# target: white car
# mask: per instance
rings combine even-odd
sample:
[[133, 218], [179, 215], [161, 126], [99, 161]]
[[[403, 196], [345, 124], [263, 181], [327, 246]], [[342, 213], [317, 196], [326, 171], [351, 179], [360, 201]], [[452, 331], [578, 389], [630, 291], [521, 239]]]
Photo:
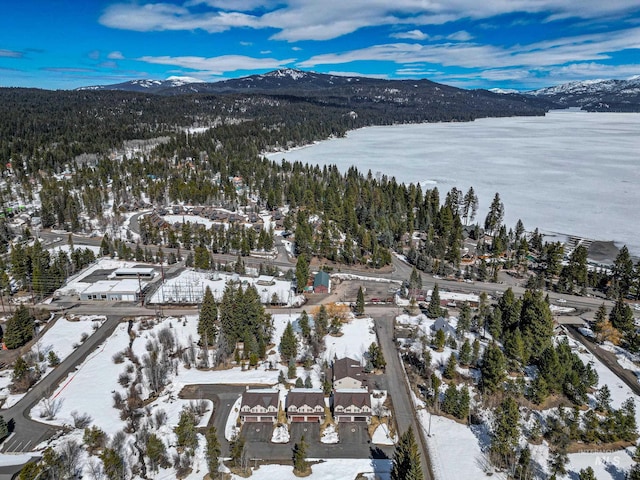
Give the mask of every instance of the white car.
[[560, 303], [567, 303], [567, 301], [565, 299], [561, 298], [557, 299], [557, 302]]

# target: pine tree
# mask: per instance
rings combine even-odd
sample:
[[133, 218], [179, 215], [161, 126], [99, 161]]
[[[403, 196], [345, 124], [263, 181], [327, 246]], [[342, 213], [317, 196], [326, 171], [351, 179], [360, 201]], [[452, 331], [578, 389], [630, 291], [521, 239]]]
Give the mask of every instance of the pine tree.
[[441, 352], [444, 348], [446, 340], [446, 336], [444, 330], [441, 329], [436, 331], [435, 340], [435, 347], [437, 351]]
[[450, 383], [445, 391], [441, 407], [444, 412], [453, 415], [455, 415], [458, 404], [458, 391], [454, 383]]
[[301, 377], [298, 377], [296, 380], [295, 384], [295, 388], [303, 388], [304, 386], [304, 385], [303, 381]]
[[471, 323], [471, 310], [469, 306], [468, 302], [464, 302], [461, 308], [456, 329], [456, 334], [459, 338], [463, 338], [464, 334], [470, 331]]
[[308, 472], [310, 467], [306, 459], [307, 444], [303, 435], [298, 443], [295, 444], [293, 450], [293, 456], [294, 474], [304, 474]]
[[309, 261], [306, 254], [303, 254], [298, 257], [296, 265], [296, 270], [295, 274], [296, 278], [296, 285], [298, 293], [303, 292], [307, 284], [309, 277]]
[[458, 402], [454, 414], [457, 418], [466, 420], [469, 416], [470, 404], [470, 393], [468, 388], [465, 384], [461, 389], [458, 396]]
[[195, 419], [193, 413], [192, 413], [184, 409], [181, 413], [178, 425], [173, 429], [177, 436], [177, 445], [186, 449], [193, 451], [197, 447], [198, 441], [195, 426]]
[[155, 434], [150, 434], [146, 444], [146, 454], [149, 459], [150, 468], [152, 472], [157, 472], [160, 467], [166, 467], [168, 464], [167, 453], [165, 444], [159, 436]]
[[358, 315], [363, 315], [365, 311], [365, 303], [364, 292], [362, 288], [363, 287], [360, 287], [357, 294], [357, 298], [355, 306], [355, 314]]
[[109, 480], [121, 480], [124, 476], [124, 461], [121, 455], [115, 450], [111, 448], [105, 448], [99, 457], [102, 461], [103, 465], [104, 473]]
[[491, 343], [487, 348], [483, 357], [481, 368], [482, 384], [484, 392], [491, 394], [499, 390], [506, 378], [506, 364], [504, 356], [499, 346], [495, 343]]
[[215, 426], [211, 426], [205, 433], [206, 447], [205, 455], [210, 476], [213, 480], [218, 477], [219, 458], [221, 454], [221, 450]]
[[485, 219], [484, 226], [485, 229], [489, 234], [494, 235], [501, 225], [504, 217], [504, 206], [500, 199], [499, 193], [496, 193], [492, 202], [488, 213]]
[[374, 342], [370, 346], [367, 353], [368, 358], [372, 365], [376, 369], [384, 369], [386, 366], [386, 362], [383, 355], [382, 350], [378, 345], [378, 344]]
[[451, 353], [451, 354], [444, 368], [443, 373], [443, 377], [450, 380], [456, 377], [456, 372], [457, 360], [455, 354]]
[[427, 309], [427, 314], [428, 318], [434, 319], [440, 317], [442, 314], [442, 309], [440, 305], [440, 301], [439, 288], [438, 284], [436, 283], [433, 288], [432, 293]]
[[619, 296], [612, 309], [609, 315], [609, 319], [613, 327], [625, 333], [631, 333], [634, 328], [634, 323], [633, 312], [629, 306], [627, 305], [622, 296]]
[[601, 411], [599, 412], [607, 413], [611, 412], [611, 395], [609, 387], [605, 383], [598, 391], [596, 398], [596, 410]]
[[594, 470], [590, 466], [585, 469], [581, 469], [579, 473], [579, 480], [597, 480]]
[[420, 453], [417, 446], [412, 428], [410, 427], [400, 438], [398, 443], [395, 448], [393, 459], [391, 474], [391, 480], [423, 480], [424, 476], [422, 470], [420, 458]]
[[479, 361], [480, 357], [480, 342], [478, 338], [475, 338], [473, 343], [472, 346], [472, 352], [471, 365], [477, 365]]
[[300, 328], [302, 337], [308, 342], [311, 338], [311, 331], [309, 321], [309, 317], [306, 311], [307, 310], [303, 310], [298, 321], [298, 324]]
[[522, 335], [528, 352], [530, 352], [530, 357], [534, 362], [539, 360], [542, 352], [552, 344], [553, 330], [553, 317], [550, 310], [549, 305], [545, 300], [541, 291], [537, 291], [527, 290], [523, 296], [520, 320]]
[[471, 345], [467, 337], [464, 342], [460, 348], [459, 355], [459, 362], [461, 366], [469, 366], [471, 362], [472, 356]]
[[511, 397], [506, 397], [496, 409], [490, 451], [493, 463], [500, 468], [510, 468], [515, 462], [515, 453], [518, 446], [519, 434], [519, 421], [520, 417], [517, 402]]
[[324, 304], [319, 307], [318, 311], [314, 317], [315, 333], [319, 340], [322, 340], [326, 335], [328, 331], [328, 325], [329, 321], [328, 314], [326, 308]]
[[29, 311], [22, 303], [16, 310], [11, 318], [6, 322], [3, 340], [5, 346], [9, 349], [19, 348], [33, 338], [34, 330], [34, 320]]
[[209, 286], [207, 286], [205, 290], [199, 316], [198, 327], [198, 333], [203, 343], [206, 341], [208, 345], [214, 345], [217, 333], [218, 310], [213, 295]]
[[283, 362], [287, 362], [291, 359], [295, 359], [297, 355], [297, 339], [293, 330], [292, 324], [289, 321], [286, 327], [281, 338], [279, 349]]
[[549, 389], [546, 380], [542, 374], [538, 374], [534, 379], [531, 385], [529, 393], [529, 397], [531, 401], [538, 405], [542, 404], [549, 395]]

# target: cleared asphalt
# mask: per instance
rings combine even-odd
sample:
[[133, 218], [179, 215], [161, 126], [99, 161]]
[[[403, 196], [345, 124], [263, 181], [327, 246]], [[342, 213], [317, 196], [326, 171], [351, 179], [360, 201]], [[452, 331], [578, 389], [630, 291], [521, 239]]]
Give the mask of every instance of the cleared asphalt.
[[41, 380], [18, 402], [10, 408], [0, 410], [0, 413], [8, 423], [12, 432], [11, 436], [2, 443], [2, 452], [28, 452], [41, 442], [51, 437], [58, 429], [49, 425], [33, 421], [28, 414], [35, 404], [55, 390], [58, 384], [83, 361], [93, 351], [112, 334], [122, 317], [118, 316], [107, 316], [106, 321], [59, 365], [45, 377]]

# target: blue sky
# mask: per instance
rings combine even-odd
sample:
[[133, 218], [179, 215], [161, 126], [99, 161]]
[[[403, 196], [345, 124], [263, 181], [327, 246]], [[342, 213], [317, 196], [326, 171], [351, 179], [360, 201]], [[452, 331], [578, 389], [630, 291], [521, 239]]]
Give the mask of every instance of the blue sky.
[[627, 78], [640, 74], [640, 2], [636, 0], [198, 0], [133, 1], [73, 0], [6, 0], [0, 20], [0, 86], [10, 86], [67, 89], [90, 85], [116, 83], [139, 78], [165, 79], [172, 76], [186, 76], [209, 82], [287, 67], [326, 73], [394, 78], [424, 78], [465, 88], [512, 88], [525, 90], [577, 80], [603, 78]]

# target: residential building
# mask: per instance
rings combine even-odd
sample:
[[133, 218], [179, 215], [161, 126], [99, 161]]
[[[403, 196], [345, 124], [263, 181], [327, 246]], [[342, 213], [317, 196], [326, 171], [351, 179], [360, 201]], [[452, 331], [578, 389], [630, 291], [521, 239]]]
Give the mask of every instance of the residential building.
[[287, 395], [286, 408], [287, 418], [289, 422], [314, 422], [323, 423], [325, 419], [325, 398], [322, 390], [318, 389], [309, 389], [303, 388], [301, 389], [291, 389]]

